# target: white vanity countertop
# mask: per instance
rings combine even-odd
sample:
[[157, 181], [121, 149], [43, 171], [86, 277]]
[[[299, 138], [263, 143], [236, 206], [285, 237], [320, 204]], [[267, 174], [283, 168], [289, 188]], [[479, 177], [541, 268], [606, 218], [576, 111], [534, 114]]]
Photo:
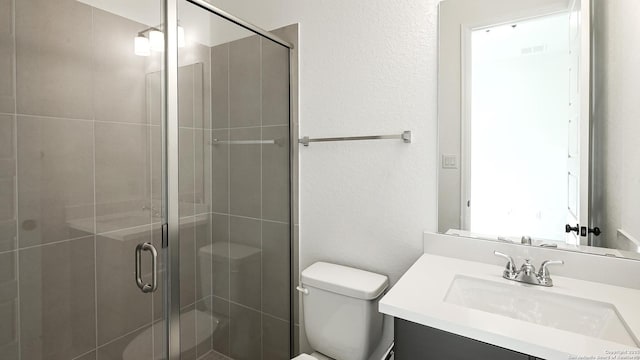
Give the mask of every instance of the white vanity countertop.
[[561, 330], [449, 303], [444, 300], [454, 278], [458, 275], [510, 284], [514, 286], [535, 286], [536, 289], [613, 304], [636, 337], [640, 334], [640, 290], [552, 275], [554, 286], [549, 288], [532, 285], [526, 285], [502, 278], [503, 267], [483, 263], [433, 255], [424, 254], [414, 264], [379, 302], [379, 311], [385, 314], [522, 353], [550, 360], [560, 360], [577, 359], [577, 356], [610, 359], [616, 351], [626, 351], [629, 359], [640, 359], [640, 349], [567, 331]]

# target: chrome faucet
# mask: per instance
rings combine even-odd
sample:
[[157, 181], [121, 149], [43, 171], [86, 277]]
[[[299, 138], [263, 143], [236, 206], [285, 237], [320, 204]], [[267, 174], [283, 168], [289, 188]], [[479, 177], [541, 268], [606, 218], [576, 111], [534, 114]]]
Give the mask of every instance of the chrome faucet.
[[548, 270], [548, 266], [553, 265], [563, 265], [565, 261], [559, 260], [547, 260], [542, 262], [540, 269], [537, 273], [535, 267], [531, 264], [529, 259], [526, 259], [524, 264], [521, 266], [520, 270], [516, 270], [516, 265], [514, 259], [508, 255], [494, 250], [494, 254], [504, 258], [508, 261], [505, 269], [503, 272], [503, 278], [524, 283], [549, 287], [554, 286]]

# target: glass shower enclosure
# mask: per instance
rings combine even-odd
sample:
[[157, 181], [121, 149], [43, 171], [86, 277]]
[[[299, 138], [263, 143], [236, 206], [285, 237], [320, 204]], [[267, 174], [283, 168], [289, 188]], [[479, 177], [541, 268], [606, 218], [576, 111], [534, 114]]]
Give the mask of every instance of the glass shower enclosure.
[[10, 360], [290, 359], [291, 352], [291, 216], [290, 193], [289, 44], [273, 33], [268, 33], [200, 0], [148, 0], [144, 2], [87, 0], [0, 0], [0, 358]]

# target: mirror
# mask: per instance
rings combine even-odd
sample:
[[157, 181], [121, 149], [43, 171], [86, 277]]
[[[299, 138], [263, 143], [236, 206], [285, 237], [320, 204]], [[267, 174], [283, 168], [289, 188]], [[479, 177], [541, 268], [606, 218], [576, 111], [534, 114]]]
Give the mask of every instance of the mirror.
[[440, 232], [487, 239], [640, 259], [640, 148], [636, 145], [640, 127], [640, 102], [636, 99], [640, 82], [640, 27], [633, 14], [640, 14], [640, 2], [633, 0], [444, 0], [439, 3], [438, 138], [439, 171], [438, 178], [438, 226]]

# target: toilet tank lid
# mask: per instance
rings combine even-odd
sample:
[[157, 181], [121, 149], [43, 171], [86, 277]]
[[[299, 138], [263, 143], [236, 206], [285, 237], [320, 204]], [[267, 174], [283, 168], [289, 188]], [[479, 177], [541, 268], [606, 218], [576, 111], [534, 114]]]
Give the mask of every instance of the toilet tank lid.
[[324, 290], [351, 297], [366, 300], [371, 300], [376, 298], [381, 295], [388, 286], [388, 280], [387, 276], [371, 272], [340, 265], [323, 262], [317, 262], [302, 271], [301, 277], [303, 286], [315, 287]]

